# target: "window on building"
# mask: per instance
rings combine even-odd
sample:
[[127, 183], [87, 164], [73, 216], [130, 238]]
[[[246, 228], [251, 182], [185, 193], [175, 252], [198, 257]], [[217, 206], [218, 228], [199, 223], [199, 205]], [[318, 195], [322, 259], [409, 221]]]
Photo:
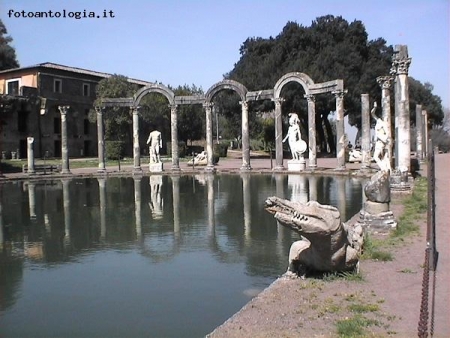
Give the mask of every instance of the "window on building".
[[57, 134], [61, 134], [61, 119], [59, 118], [54, 118], [54, 133]]
[[11, 95], [17, 96], [19, 95], [20, 85], [20, 79], [12, 79], [6, 81], [6, 94]]
[[83, 96], [90, 96], [90, 84], [84, 83], [83, 84]]
[[54, 79], [54, 92], [57, 93], [62, 93], [62, 80], [60, 79]]
[[90, 124], [89, 119], [84, 119], [84, 135], [89, 135], [90, 128]]

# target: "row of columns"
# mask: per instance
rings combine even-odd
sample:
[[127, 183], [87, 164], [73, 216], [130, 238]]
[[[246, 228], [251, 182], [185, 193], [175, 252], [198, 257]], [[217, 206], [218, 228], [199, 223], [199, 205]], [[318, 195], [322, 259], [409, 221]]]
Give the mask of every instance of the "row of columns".
[[[248, 114], [248, 101], [241, 101], [242, 111], [242, 157], [243, 161], [241, 170], [251, 170], [250, 161], [249, 123]], [[212, 123], [212, 111], [213, 103], [207, 102], [202, 105], [205, 110], [206, 120], [206, 140], [207, 162], [206, 171], [214, 171]], [[177, 104], [169, 105], [171, 112], [171, 133], [172, 171], [176, 171], [180, 170], [179, 163], [178, 134]], [[96, 107], [97, 119], [98, 149], [98, 172], [106, 172], [104, 130], [104, 118], [103, 120], [104, 109], [100, 107]], [[134, 160], [133, 167], [134, 172], [138, 172], [142, 171], [140, 159], [139, 130], [139, 107], [134, 106], [129, 108], [132, 112], [133, 130], [133, 156]]]

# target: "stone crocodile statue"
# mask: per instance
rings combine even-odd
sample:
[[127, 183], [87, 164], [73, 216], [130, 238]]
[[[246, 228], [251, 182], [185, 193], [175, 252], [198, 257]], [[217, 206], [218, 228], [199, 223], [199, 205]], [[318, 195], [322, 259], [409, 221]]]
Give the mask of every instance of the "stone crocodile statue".
[[341, 222], [340, 213], [337, 208], [327, 205], [322, 205], [314, 200], [306, 203], [295, 202], [275, 197], [269, 197], [265, 202], [265, 210], [274, 215], [278, 223], [297, 232], [301, 235], [301, 240], [294, 242], [291, 246], [289, 256], [289, 264], [287, 274], [304, 276], [306, 272], [332, 272], [349, 271], [357, 269], [363, 240], [363, 230], [361, 226], [348, 226]]

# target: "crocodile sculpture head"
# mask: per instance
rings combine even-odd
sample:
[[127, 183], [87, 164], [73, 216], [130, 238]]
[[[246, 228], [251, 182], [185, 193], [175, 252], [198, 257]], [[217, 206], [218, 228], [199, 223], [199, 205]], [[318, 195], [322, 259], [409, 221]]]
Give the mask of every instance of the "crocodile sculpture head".
[[324, 272], [337, 271], [346, 271], [356, 268], [358, 261], [360, 244], [355, 245], [353, 244], [362, 242], [362, 231], [357, 231], [341, 222], [340, 213], [337, 208], [329, 205], [322, 205], [315, 201], [310, 201], [306, 203], [295, 202], [275, 197], [268, 197], [265, 202], [265, 210], [274, 215], [275, 218], [279, 224], [288, 227], [301, 234], [301, 239], [293, 243], [290, 247], [288, 273], [303, 274], [304, 269]]
[[323, 205], [315, 201], [311, 201], [304, 203], [295, 202], [283, 199], [274, 196], [266, 199], [265, 204], [265, 210], [274, 215], [278, 222], [285, 226], [287, 226], [308, 238], [308, 234], [324, 234], [336, 231], [341, 225], [340, 213], [337, 208], [327, 205]]

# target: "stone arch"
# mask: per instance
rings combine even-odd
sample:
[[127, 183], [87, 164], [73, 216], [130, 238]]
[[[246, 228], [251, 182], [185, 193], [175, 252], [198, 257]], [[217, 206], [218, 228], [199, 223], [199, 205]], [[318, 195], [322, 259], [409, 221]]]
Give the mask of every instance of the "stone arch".
[[232, 80], [224, 80], [217, 83], [210, 87], [210, 88], [205, 95], [206, 101], [207, 102], [211, 102], [214, 96], [220, 91], [226, 89], [230, 89], [235, 91], [240, 97], [241, 101], [246, 101], [246, 95], [248, 91], [246, 87], [240, 83], [236, 81]]
[[304, 90], [306, 95], [310, 95], [310, 87], [314, 85], [314, 81], [306, 74], [299, 72], [292, 72], [286, 74], [279, 79], [275, 85], [274, 90], [274, 97], [275, 99], [280, 97], [281, 91], [284, 86], [288, 83], [293, 81], [298, 83], [302, 86]]
[[139, 106], [139, 104], [142, 98], [147, 94], [153, 92], [159, 93], [165, 96], [168, 100], [170, 105], [174, 105], [175, 103], [175, 95], [172, 90], [171, 90], [167, 87], [161, 84], [152, 84], [144, 87], [138, 90], [135, 94], [133, 98], [133, 105], [135, 106]]
[[220, 91], [229, 89], [234, 91], [239, 95], [242, 112], [242, 129], [241, 133], [242, 139], [242, 165], [241, 170], [246, 171], [251, 170], [250, 161], [250, 148], [249, 141], [248, 118], [248, 103], [246, 97], [248, 91], [246, 87], [237, 81], [231, 80], [223, 80], [210, 87], [205, 96], [205, 103], [204, 105], [206, 113], [206, 129], [207, 147], [208, 161], [207, 170], [214, 170], [213, 159], [212, 125], [212, 115], [211, 113], [213, 104], [212, 101], [213, 97]]

